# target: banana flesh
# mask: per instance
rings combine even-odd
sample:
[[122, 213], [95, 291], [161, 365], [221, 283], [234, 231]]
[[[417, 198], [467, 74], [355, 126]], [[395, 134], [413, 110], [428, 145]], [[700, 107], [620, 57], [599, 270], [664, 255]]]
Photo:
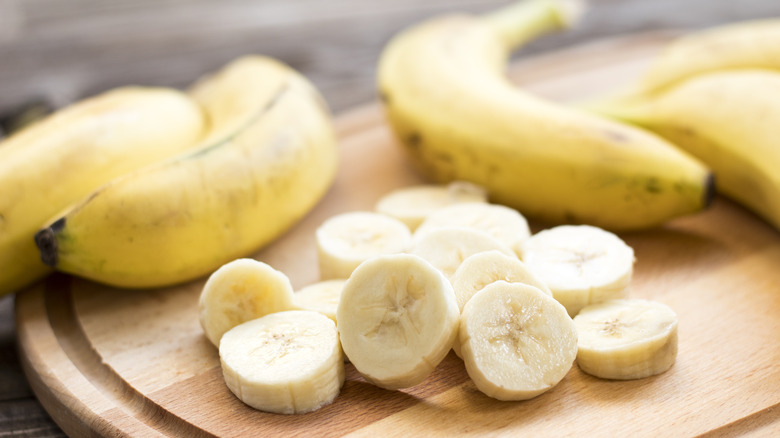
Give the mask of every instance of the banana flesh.
[[240, 324], [269, 314], [293, 309], [293, 289], [289, 278], [283, 273], [262, 262], [252, 259], [237, 259], [223, 265], [209, 276], [200, 295], [198, 304], [200, 324], [207, 338], [216, 346], [220, 346], [220, 340], [227, 331]]
[[244, 403], [256, 409], [273, 413], [292, 414], [311, 412], [331, 403], [339, 393], [345, 379], [345, 371], [336, 327], [333, 321], [319, 313], [307, 311], [285, 311], [272, 314], [243, 323], [226, 332], [219, 347], [219, 353], [224, 379], [231, 392]]
[[205, 275], [230, 260], [245, 256], [270, 242], [295, 223], [319, 201], [334, 180], [337, 164], [337, 143], [330, 115], [324, 102], [307, 80], [285, 65], [268, 58], [253, 56], [234, 61], [216, 74], [198, 83], [190, 93], [208, 112], [215, 125], [205, 141], [196, 151], [111, 182], [35, 236], [44, 261], [59, 270], [115, 286], [133, 288], [159, 287], [183, 282]]
[[369, 258], [383, 254], [399, 253], [407, 250], [411, 246], [412, 238], [411, 232], [405, 224], [395, 218], [372, 212], [357, 211], [339, 214], [328, 219], [318, 227], [315, 233], [320, 276], [321, 279], [347, 279], [358, 265]]
[[307, 310], [319, 312], [336, 322], [336, 313], [342, 292], [347, 279], [332, 279], [316, 282], [308, 285], [295, 292], [293, 296], [293, 307], [300, 310]]
[[487, 202], [487, 193], [484, 188], [464, 181], [454, 181], [448, 184], [437, 185], [427, 184], [405, 187], [396, 189], [380, 198], [374, 207], [378, 213], [393, 217], [403, 222], [413, 231], [433, 212], [445, 206], [463, 202]]
[[538, 289], [528, 285], [498, 281], [487, 286], [475, 294], [465, 305], [461, 319], [459, 337], [462, 355], [468, 374], [478, 389], [489, 396], [501, 400], [526, 400], [544, 393], [559, 383], [572, 367], [577, 353], [577, 334], [573, 322], [561, 305], [551, 297]]
[[569, 25], [574, 18], [569, 13], [572, 2], [528, 0], [481, 17], [459, 15], [436, 18], [404, 31], [390, 42], [381, 57], [378, 70], [379, 86], [388, 120], [411, 159], [423, 174], [437, 182], [464, 180], [486, 187], [493, 202], [513, 207], [527, 216], [553, 223], [586, 223], [614, 230], [639, 229], [658, 225], [672, 218], [702, 210], [712, 198], [712, 179], [709, 171], [703, 164], [661, 138], [630, 126], [537, 98], [511, 84], [504, 75], [505, 65], [512, 49], [539, 35]]
[[523, 246], [522, 259], [530, 271], [539, 277], [550, 289], [554, 298], [566, 308], [570, 316], [574, 317], [585, 306], [614, 298], [627, 297], [634, 266], [634, 250], [615, 234], [589, 225], [563, 225], [541, 231], [527, 240]]
[[337, 310], [337, 320], [344, 354], [366, 380], [386, 389], [397, 389], [413, 386], [423, 381], [445, 357], [457, 336], [459, 317], [458, 306], [451, 285], [437, 269], [420, 257], [409, 254], [394, 254], [374, 257], [361, 264], [353, 273], [345, 285]]
[[78, 102], [41, 120], [5, 139], [0, 145], [0, 185], [3, 189], [0, 206], [0, 294], [14, 292], [47, 274], [52, 270], [42, 263], [33, 239], [34, 234], [54, 216], [116, 177], [179, 154], [196, 146], [206, 131], [208, 122], [201, 109], [184, 94], [174, 90], [160, 88], [122, 87]]
[[578, 345], [577, 364], [582, 371], [594, 376], [606, 379], [624, 380], [645, 378], [665, 372], [674, 364], [678, 350], [677, 329], [677, 317], [673, 310], [659, 302], [637, 299], [616, 299], [585, 307], [573, 320], [579, 337]]
[[[491, 250], [474, 254], [466, 258], [458, 267], [450, 280], [455, 294], [461, 314], [466, 303], [480, 290], [497, 281], [504, 281], [510, 283], [520, 283], [535, 287], [552, 297], [552, 293], [546, 284], [535, 275], [516, 257], [509, 256], [499, 251]], [[461, 357], [460, 343], [457, 339], [453, 345], [453, 350], [457, 356]]]
[[479, 203], [460, 203], [441, 208], [431, 213], [415, 231], [416, 237], [430, 230], [443, 227], [466, 227], [484, 231], [509, 248], [518, 253], [520, 252], [523, 242], [530, 237], [531, 232], [526, 218], [516, 210], [502, 205], [483, 202]]
[[461, 312], [468, 301], [474, 294], [488, 285], [496, 281], [504, 281], [510, 283], [523, 283], [537, 288], [548, 295], [553, 296], [552, 292], [547, 285], [536, 275], [532, 273], [520, 259], [505, 254], [495, 250], [491, 250], [474, 254], [465, 259], [454, 273], [451, 280], [458, 304]]
[[416, 255], [429, 262], [449, 280], [454, 274], [458, 268], [468, 257], [481, 252], [494, 250], [511, 257], [517, 257], [513, 251], [484, 231], [466, 227], [439, 227], [415, 237], [413, 244], [408, 253]]

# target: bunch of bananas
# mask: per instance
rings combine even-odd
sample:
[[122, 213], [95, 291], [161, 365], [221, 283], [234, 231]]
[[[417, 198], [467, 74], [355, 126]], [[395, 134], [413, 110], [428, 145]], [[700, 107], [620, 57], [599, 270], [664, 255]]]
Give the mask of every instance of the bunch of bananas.
[[125, 87], [81, 101], [26, 128], [0, 143], [0, 188], [0, 293], [14, 292], [55, 269], [120, 287], [160, 287], [203, 276], [230, 260], [254, 252], [293, 225], [319, 201], [335, 178], [338, 156], [331, 115], [323, 99], [304, 77], [274, 59], [249, 55], [234, 61], [218, 72], [195, 83], [186, 93], [168, 89]]
[[[421, 172], [435, 182], [468, 181], [486, 188], [492, 201], [514, 207], [531, 218], [554, 223], [585, 223], [616, 231], [643, 229], [704, 209], [714, 197], [714, 173], [720, 190], [780, 228], [780, 149], [774, 147], [774, 127], [780, 124], [780, 22], [770, 20], [725, 26], [686, 37], [672, 44], [641, 80], [627, 90], [577, 109], [531, 96], [506, 79], [504, 69], [512, 50], [541, 35], [570, 26], [582, 14], [583, 0], [524, 0], [482, 16], [454, 15], [437, 17], [399, 33], [385, 48], [378, 66], [379, 91], [391, 126]], [[321, 199], [335, 177], [338, 160], [335, 135], [326, 103], [304, 77], [270, 58], [251, 56], [239, 59], [184, 92], [158, 88], [125, 87], [76, 103], [0, 142], [0, 293], [14, 292], [55, 269], [120, 287], [159, 287], [194, 279], [261, 247], [293, 225]]]
[[617, 231], [647, 228], [706, 208], [714, 196], [715, 179], [719, 191], [748, 207], [780, 230], [780, 148], [775, 146], [780, 117], [780, 20], [763, 20], [718, 27], [674, 41], [636, 85], [601, 100], [577, 107], [565, 106], [537, 98], [510, 83], [503, 72], [511, 50], [544, 33], [568, 27], [576, 21], [585, 4], [580, 0], [525, 0], [481, 16], [459, 15], [437, 17], [404, 31], [390, 42], [379, 63], [379, 85], [386, 113], [395, 133], [421, 172], [436, 181], [466, 180], [486, 187], [493, 201], [517, 208], [529, 217], [553, 223], [586, 223]]
[[654, 61], [644, 75], [626, 89], [617, 91], [613, 95], [586, 105], [588, 109], [643, 128], [658, 134], [704, 162], [716, 175], [718, 191], [746, 207], [776, 228], [780, 229], [780, 147], [777, 130], [780, 126], [780, 19], [769, 19], [737, 23], [706, 30], [683, 37], [671, 43]]

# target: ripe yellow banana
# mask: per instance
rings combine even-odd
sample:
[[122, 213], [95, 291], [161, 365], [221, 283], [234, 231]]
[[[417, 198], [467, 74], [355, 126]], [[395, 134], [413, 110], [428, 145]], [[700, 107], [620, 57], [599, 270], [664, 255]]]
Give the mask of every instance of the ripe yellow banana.
[[573, 0], [527, 0], [483, 16], [445, 16], [420, 24], [394, 37], [382, 55], [378, 70], [379, 87], [389, 121], [414, 162], [425, 175], [438, 182], [462, 179], [488, 188], [492, 201], [514, 207], [529, 217], [557, 223], [565, 222], [586, 223], [614, 230], [636, 229], [658, 225], [672, 218], [702, 210], [712, 197], [712, 180], [709, 170], [698, 161], [656, 136], [630, 126], [540, 99], [514, 86], [504, 75], [505, 65], [512, 49], [539, 35], [570, 24], [580, 3]]
[[698, 75], [724, 70], [755, 68], [780, 69], [780, 19], [764, 19], [736, 23], [710, 28], [681, 37], [665, 48], [653, 62], [647, 71], [627, 90], [626, 94], [649, 94], [660, 91]]
[[780, 150], [777, 146], [777, 128], [780, 124], [780, 71], [766, 70], [734, 69], [698, 75], [651, 95], [599, 103], [594, 109], [640, 126], [657, 133], [698, 157], [714, 170], [718, 183], [718, 191], [747, 207], [780, 230], [780, 176], [777, 171], [780, 167]]
[[780, 180], [776, 170], [780, 164], [780, 152], [776, 146], [776, 128], [780, 122], [780, 19], [768, 19], [736, 23], [715, 27], [679, 38], [667, 46], [636, 82], [610, 96], [584, 105], [589, 110], [640, 126], [661, 135], [706, 163], [717, 175], [719, 191], [750, 209], [780, 230]]
[[307, 80], [285, 65], [265, 57], [245, 57], [231, 63], [218, 73], [195, 85], [190, 93], [206, 110], [217, 127], [204, 145], [193, 152], [113, 181], [37, 234], [36, 240], [44, 260], [57, 269], [116, 286], [136, 288], [170, 285], [205, 275], [227, 262], [255, 251], [292, 226], [319, 201], [331, 184], [337, 168], [337, 143], [329, 112], [323, 100]]
[[158, 88], [124, 87], [76, 103], [20, 131], [4, 140], [0, 149], [0, 287], [0, 294], [14, 292], [49, 272], [50, 268], [43, 264], [33, 239], [35, 232], [57, 214], [115, 177], [177, 154], [196, 145], [205, 132], [206, 120], [199, 106], [183, 93], [173, 90]]

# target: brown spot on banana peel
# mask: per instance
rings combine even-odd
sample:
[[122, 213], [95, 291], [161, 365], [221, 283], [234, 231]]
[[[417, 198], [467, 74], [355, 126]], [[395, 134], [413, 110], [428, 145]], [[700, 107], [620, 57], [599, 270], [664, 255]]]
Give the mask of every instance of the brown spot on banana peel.
[[414, 131], [407, 134], [403, 137], [403, 143], [414, 153], [418, 152], [422, 144], [422, 137], [420, 133], [416, 131]]
[[[670, 130], [676, 135], [669, 135], [669, 132], [664, 132], [651, 128], [650, 130], [655, 132], [669, 141], [674, 144], [684, 143], [687, 141], [702, 141], [696, 130], [688, 126], [671, 126], [666, 128]], [[713, 172], [708, 172], [703, 183], [702, 209], [708, 208], [712, 203], [717, 195], [717, 185], [716, 178]], [[681, 182], [673, 186], [678, 193], [686, 192], [687, 185]], [[683, 146], [683, 150], [688, 149]]]
[[34, 237], [35, 243], [41, 254], [41, 259], [44, 264], [52, 267], [56, 267], [58, 260], [58, 249], [57, 234], [65, 227], [66, 221], [64, 217], [57, 220], [49, 226], [38, 231]]
[[657, 178], [653, 177], [649, 177], [645, 184], [645, 190], [650, 193], [657, 194], [662, 192], [662, 189], [660, 183]]
[[428, 173], [435, 172], [436, 165], [431, 164], [426, 160], [421, 157], [425, 154], [428, 155], [431, 161], [440, 163], [450, 168], [454, 160], [452, 156], [445, 152], [429, 150], [425, 149], [423, 137], [418, 131], [413, 131], [402, 136], [402, 142], [420, 165], [428, 169]]

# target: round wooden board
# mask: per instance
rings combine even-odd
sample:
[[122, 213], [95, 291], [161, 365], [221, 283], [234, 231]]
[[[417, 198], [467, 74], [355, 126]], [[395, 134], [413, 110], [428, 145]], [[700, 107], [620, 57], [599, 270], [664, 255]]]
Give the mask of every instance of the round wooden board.
[[[121, 291], [57, 273], [16, 297], [16, 314], [23, 367], [37, 396], [56, 422], [70, 435], [187, 436], [451, 436], [457, 434], [493, 435], [690, 436], [709, 432], [723, 436], [747, 433], [770, 436], [780, 434], [780, 268], [780, 234], [745, 210], [725, 199], [718, 199], [708, 211], [670, 222], [663, 228], [621, 235], [635, 249], [637, 261], [631, 295], [666, 302], [679, 314], [679, 355], [672, 369], [657, 377], [625, 382], [600, 380], [583, 374], [575, 365], [563, 381], [551, 391], [526, 402], [500, 402], [482, 395], [470, 381], [460, 360], [451, 353], [422, 385], [400, 391], [386, 391], [368, 384], [347, 364], [347, 380], [336, 402], [312, 413], [292, 416], [268, 414], [247, 408], [228, 391], [222, 380], [217, 351], [201, 333], [196, 307], [203, 280], [172, 288], [147, 291]], [[337, 123], [341, 137], [342, 165], [337, 181], [323, 201], [301, 223], [255, 257], [287, 273], [296, 289], [318, 279], [313, 232], [323, 220], [339, 212], [371, 209], [378, 198], [391, 189], [420, 182], [391, 136], [378, 106], [370, 105], [340, 116]], [[533, 93], [561, 101], [580, 99], [618, 85], [637, 74], [673, 33], [651, 33], [602, 41], [513, 63], [510, 76]]]

